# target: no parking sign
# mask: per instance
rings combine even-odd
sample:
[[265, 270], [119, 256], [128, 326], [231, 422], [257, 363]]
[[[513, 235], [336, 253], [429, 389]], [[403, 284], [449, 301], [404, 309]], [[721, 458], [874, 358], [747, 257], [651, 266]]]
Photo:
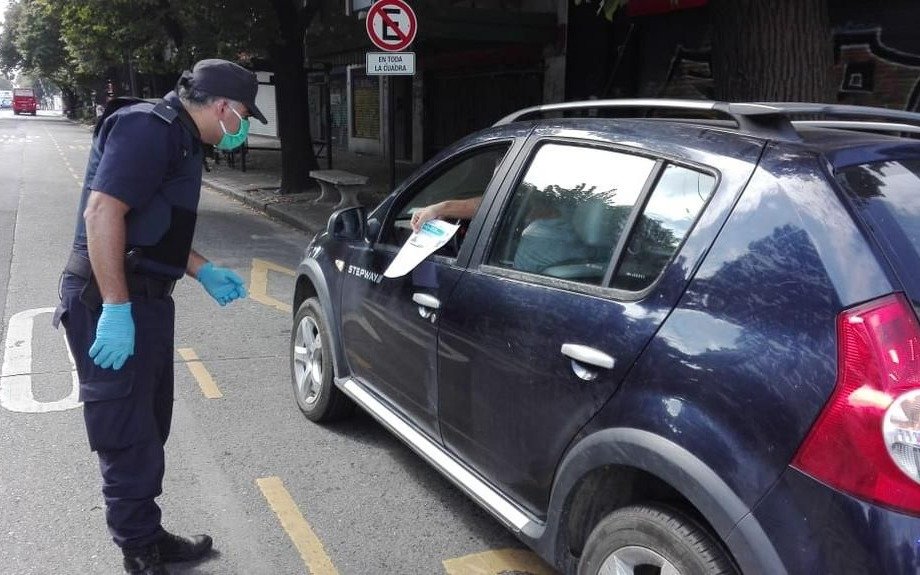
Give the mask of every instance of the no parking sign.
[[402, 50], [411, 44], [415, 37], [417, 30], [417, 20], [414, 12], [404, 0], [380, 0], [371, 7], [366, 17], [366, 28], [369, 38], [379, 49], [389, 52], [393, 52]]

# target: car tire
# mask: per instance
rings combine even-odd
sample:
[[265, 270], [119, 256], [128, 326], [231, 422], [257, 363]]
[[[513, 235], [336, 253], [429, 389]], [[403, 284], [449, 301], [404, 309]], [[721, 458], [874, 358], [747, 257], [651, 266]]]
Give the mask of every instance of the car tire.
[[707, 530], [687, 515], [675, 509], [657, 505], [636, 505], [620, 509], [608, 515], [597, 525], [588, 538], [578, 568], [578, 575], [598, 575], [606, 573], [627, 574], [657, 572], [664, 574], [697, 575], [733, 575], [737, 572], [727, 554]]
[[325, 314], [317, 298], [310, 298], [302, 303], [294, 319], [290, 341], [291, 382], [297, 405], [307, 418], [315, 422], [329, 422], [350, 415], [354, 408], [354, 403], [334, 384], [333, 356], [330, 333]]

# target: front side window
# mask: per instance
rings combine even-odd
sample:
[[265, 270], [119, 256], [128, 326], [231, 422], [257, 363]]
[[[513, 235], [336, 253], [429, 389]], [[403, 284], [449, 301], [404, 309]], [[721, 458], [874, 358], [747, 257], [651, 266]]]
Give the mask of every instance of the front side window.
[[502, 221], [487, 263], [494, 266], [600, 286], [618, 242], [656, 162], [651, 159], [615, 151], [564, 144], [544, 144], [536, 153], [502, 217]]
[[[482, 197], [510, 146], [509, 141], [480, 148], [445, 166], [438, 173], [421, 184], [407, 191], [399, 200], [398, 213], [382, 236], [384, 243], [398, 246], [402, 246], [411, 234], [411, 217], [414, 212], [428, 206], [451, 200], [476, 200]], [[449, 257], [455, 257], [463, 238], [467, 225], [473, 214], [468, 218], [444, 218], [454, 223], [459, 223], [462, 227], [457, 231], [456, 240], [445, 246], [436, 253]]]

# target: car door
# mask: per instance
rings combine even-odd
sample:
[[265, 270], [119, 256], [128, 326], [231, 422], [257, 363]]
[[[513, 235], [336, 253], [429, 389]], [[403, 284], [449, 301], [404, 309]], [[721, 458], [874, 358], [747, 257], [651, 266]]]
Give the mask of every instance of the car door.
[[[439, 367], [441, 431], [446, 447], [540, 517], [545, 510], [556, 465], [579, 429], [609, 400], [626, 372], [680, 295], [672, 279], [661, 277], [716, 187], [717, 173], [703, 166], [668, 161], [645, 153], [566, 140], [542, 140], [533, 146], [501, 210], [489, 215], [494, 234], [476, 250], [483, 263], [463, 276], [441, 314]], [[686, 268], [673, 272], [685, 280]]]
[[464, 240], [466, 231], [477, 228], [477, 221], [463, 222], [454, 239], [402, 278], [384, 278], [383, 274], [411, 233], [410, 218], [417, 209], [445, 200], [486, 196], [494, 176], [513, 140], [503, 140], [467, 148], [438, 164], [394, 198], [383, 220], [378, 242], [350, 246], [344, 272], [341, 305], [342, 337], [350, 373], [386, 399], [425, 432], [440, 441], [437, 423], [437, 344], [438, 302], [446, 300], [465, 268], [462, 262], [469, 257], [470, 246]]

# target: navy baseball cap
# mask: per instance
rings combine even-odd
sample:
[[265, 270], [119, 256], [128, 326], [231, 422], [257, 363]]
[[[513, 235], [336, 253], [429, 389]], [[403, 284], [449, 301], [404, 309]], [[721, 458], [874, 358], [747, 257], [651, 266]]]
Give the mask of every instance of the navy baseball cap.
[[180, 81], [187, 87], [196, 89], [212, 96], [222, 97], [237, 101], [245, 105], [251, 115], [263, 123], [267, 123], [266, 119], [255, 103], [256, 94], [258, 90], [258, 82], [255, 74], [239, 65], [230, 61], [219, 59], [205, 59], [196, 63], [191, 72], [184, 72]]

